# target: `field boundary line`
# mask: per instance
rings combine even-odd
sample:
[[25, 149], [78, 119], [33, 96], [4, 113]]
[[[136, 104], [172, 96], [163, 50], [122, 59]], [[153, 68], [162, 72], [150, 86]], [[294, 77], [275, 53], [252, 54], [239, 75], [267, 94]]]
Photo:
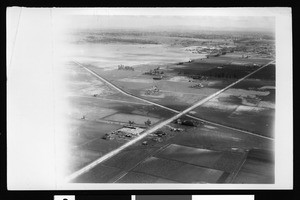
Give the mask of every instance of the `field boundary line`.
[[248, 157], [249, 152], [246, 152], [244, 156], [244, 158], [240, 164], [239, 164], [237, 169], [234, 171], [233, 172], [231, 177], [228, 178], [230, 179], [229, 182], [231, 183], [235, 180], [240, 171], [244, 165]]
[[121, 179], [125, 176], [135, 168], [146, 160], [150, 158], [150, 157], [154, 157], [154, 155], [160, 152], [165, 149], [170, 145], [168, 144], [165, 145], [155, 150], [148, 155], [142, 160], [140, 161], [128, 170], [124, 170], [124, 173], [113, 182], [114, 183], [115, 183]]

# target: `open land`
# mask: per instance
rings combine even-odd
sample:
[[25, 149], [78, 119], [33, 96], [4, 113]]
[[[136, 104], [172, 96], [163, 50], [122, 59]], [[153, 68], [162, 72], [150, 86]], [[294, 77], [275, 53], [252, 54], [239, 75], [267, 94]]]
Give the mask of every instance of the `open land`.
[[[226, 33], [212, 36], [204, 34], [196, 35], [192, 34], [180, 35], [168, 33], [111, 32], [91, 31], [74, 34], [72, 46], [74, 50], [66, 57], [70, 60], [64, 66], [66, 91], [64, 97], [69, 103], [69, 109], [64, 115], [67, 127], [65, 149], [68, 153], [65, 176], [74, 175], [70, 181], [74, 183], [274, 183], [274, 129], [275, 103], [275, 64], [271, 63], [274, 58], [274, 42], [271, 37], [254, 35], [242, 36]], [[176, 114], [182, 112], [201, 101], [205, 101], [175, 121], [163, 123]], [[116, 153], [98, 162], [103, 156], [115, 151]], [[219, 91], [232, 84], [231, 87], [219, 93]], [[130, 141], [136, 141], [124, 147]], [[253, 72], [252, 76], [244, 77]]]

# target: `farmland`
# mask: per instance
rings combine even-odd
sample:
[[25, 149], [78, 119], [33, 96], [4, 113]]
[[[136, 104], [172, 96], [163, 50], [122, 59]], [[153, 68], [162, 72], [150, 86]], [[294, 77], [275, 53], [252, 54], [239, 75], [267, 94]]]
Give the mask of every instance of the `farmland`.
[[[172, 124], [172, 126], [184, 128], [182, 132], [173, 132], [170, 128], [166, 127], [161, 130], [167, 134], [160, 141], [154, 140], [155, 134], [147, 136], [144, 140], [133, 145], [118, 155], [111, 158], [104, 162], [100, 166], [77, 178], [75, 182], [85, 183], [87, 181], [84, 177], [96, 174], [98, 169], [104, 166], [122, 171], [122, 173], [112, 176], [111, 177], [112, 182], [124, 183], [137, 182], [147, 183], [148, 182], [162, 182], [167, 183], [171, 182], [192, 183], [221, 183], [232, 182], [234, 173], [236, 173], [247, 158], [251, 163], [251, 157], [247, 157], [249, 148], [255, 148], [270, 151], [273, 147], [272, 142], [245, 134], [210, 125], [204, 123], [202, 126], [193, 128]], [[263, 159], [270, 159], [268, 155], [262, 154]], [[102, 183], [106, 180], [99, 178], [97, 183]], [[239, 178], [234, 181], [241, 183], [243, 179]], [[249, 170], [247, 176], [252, 176], [252, 172], [258, 174]], [[244, 173], [241, 172], [239, 176], [244, 178]], [[143, 145], [146, 140], [148, 145]], [[247, 161], [245, 166], [244, 167], [248, 166]], [[197, 174], [196, 177], [191, 174]], [[263, 167], [259, 170], [264, 170]]]
[[[272, 156], [274, 145], [275, 85], [275, 64], [269, 64], [273, 59], [271, 42], [261, 44], [269, 47], [260, 49], [265, 52], [261, 57], [251, 45], [251, 40], [229, 40], [226, 35], [216, 35], [212, 38], [205, 34], [196, 36], [190, 33], [183, 36], [162, 33], [141, 35], [137, 33], [103, 32], [83, 32], [73, 35], [76, 40], [70, 44], [72, 51], [67, 52], [67, 60], [62, 68], [65, 91], [61, 97], [68, 105], [64, 115], [65, 133], [60, 136], [65, 138], [63, 145], [66, 166], [63, 173], [68, 176], [122, 147], [122, 150], [71, 180], [72, 183], [253, 183], [274, 183], [274, 160]], [[195, 108], [180, 118], [187, 123], [171, 122], [145, 135], [144, 133], [197, 103], [210, 97], [234, 82], [234, 85]], [[143, 137], [125, 148], [123, 146], [139, 137]], [[252, 75], [236, 83], [240, 79], [253, 72], [263, 67]], [[133, 133], [135, 128], [140, 128], [141, 133]], [[133, 132], [122, 133], [124, 127]], [[270, 172], [263, 176], [266, 171]]]

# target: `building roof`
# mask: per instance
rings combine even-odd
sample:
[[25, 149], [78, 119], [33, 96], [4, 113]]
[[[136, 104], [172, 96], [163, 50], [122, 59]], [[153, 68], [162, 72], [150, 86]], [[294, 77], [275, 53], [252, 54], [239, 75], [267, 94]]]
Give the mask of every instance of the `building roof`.
[[118, 130], [119, 131], [123, 132], [127, 134], [128, 133], [133, 135], [137, 135], [144, 131], [144, 129], [142, 128], [137, 127], [131, 128], [124, 127]]

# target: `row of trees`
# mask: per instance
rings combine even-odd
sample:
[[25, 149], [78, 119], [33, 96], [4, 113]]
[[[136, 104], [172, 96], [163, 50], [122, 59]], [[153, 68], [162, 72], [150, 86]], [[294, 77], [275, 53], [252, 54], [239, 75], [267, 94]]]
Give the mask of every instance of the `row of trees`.
[[[150, 126], [152, 123], [150, 119], [148, 119], [148, 120], [143, 123], [147, 126]], [[128, 124], [131, 126], [132, 126], [136, 123], [133, 121], [129, 120]]]
[[134, 71], [134, 68], [129, 66], [119, 65], [118, 66], [118, 70], [127, 70]]

